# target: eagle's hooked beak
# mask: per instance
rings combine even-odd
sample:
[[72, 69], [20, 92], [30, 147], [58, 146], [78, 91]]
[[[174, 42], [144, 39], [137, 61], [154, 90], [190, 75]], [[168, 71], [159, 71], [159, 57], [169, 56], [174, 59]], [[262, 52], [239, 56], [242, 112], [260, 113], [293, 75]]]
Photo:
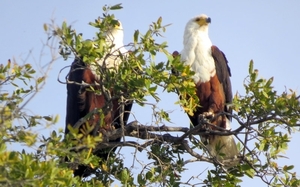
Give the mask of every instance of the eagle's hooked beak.
[[120, 23], [118, 20], [117, 23], [113, 26], [117, 29], [119, 29], [121, 24]]
[[211, 18], [209, 16], [206, 20], [207, 23], [211, 23]]
[[207, 26], [210, 22], [211, 24], [211, 18], [205, 15], [200, 15], [198, 18], [197, 16], [195, 20], [194, 20], [200, 27], [205, 26]]

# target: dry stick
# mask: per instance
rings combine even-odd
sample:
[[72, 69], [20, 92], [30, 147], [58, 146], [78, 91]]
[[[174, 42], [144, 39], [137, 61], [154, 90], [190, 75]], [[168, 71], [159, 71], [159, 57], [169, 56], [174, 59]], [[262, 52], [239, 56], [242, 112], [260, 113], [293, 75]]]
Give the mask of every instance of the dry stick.
[[197, 160], [201, 161], [205, 161], [211, 163], [213, 163], [211, 159], [208, 158], [198, 154], [199, 153], [194, 152], [192, 148], [189, 147], [187, 139], [186, 141], [185, 139], [182, 143], [182, 144], [187, 151], [188, 153], [196, 158], [197, 158]]
[[125, 141], [124, 128], [125, 127], [124, 120], [124, 116], [125, 108], [124, 104], [125, 106], [124, 98], [122, 95], [120, 99], [121, 99], [120, 103], [121, 101], [121, 106], [119, 110], [119, 117], [120, 121], [121, 125], [120, 123], [122, 129], [122, 133], [123, 141]]

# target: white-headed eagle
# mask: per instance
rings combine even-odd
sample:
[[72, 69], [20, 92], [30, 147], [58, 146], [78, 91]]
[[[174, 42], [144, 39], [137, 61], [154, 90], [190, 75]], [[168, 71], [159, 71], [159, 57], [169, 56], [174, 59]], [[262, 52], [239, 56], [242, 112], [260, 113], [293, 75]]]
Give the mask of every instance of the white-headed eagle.
[[[196, 88], [196, 93], [200, 101], [200, 107], [197, 108], [193, 115], [189, 115], [192, 124], [195, 126], [199, 124], [199, 115], [206, 116], [214, 116], [223, 112], [231, 114], [233, 112], [228, 105], [232, 102], [232, 92], [230, 78], [231, 74], [230, 69], [228, 66], [228, 62], [223, 52], [213, 45], [208, 35], [208, 26], [212, 19], [205, 15], [201, 15], [193, 18], [187, 22], [184, 33], [183, 43], [184, 47], [180, 54], [181, 56], [181, 61], [190, 67], [195, 73], [193, 77]], [[232, 135], [226, 136], [210, 135], [208, 136], [202, 136], [201, 138], [212, 156], [217, 156], [217, 158], [222, 159], [232, 158], [238, 155], [238, 151], [234, 139]], [[227, 130], [230, 129], [230, 123], [231, 117], [227, 115], [221, 115], [214, 120], [210, 122], [214, 125], [208, 128], [214, 130], [219, 130], [222, 128]], [[179, 53], [176, 51], [172, 54], [175, 56]], [[215, 126], [220, 127], [220, 128], [213, 127]]]
[[[97, 72], [101, 67], [110, 68], [117, 73], [118, 66], [123, 62], [120, 58], [120, 53], [126, 57], [128, 51], [124, 48], [123, 39], [123, 30], [121, 22], [117, 21], [105, 34], [106, 40], [106, 45], [105, 47], [110, 49], [105, 58], [99, 59], [96, 58], [94, 62], [87, 64], [80, 57], [76, 57], [72, 65], [68, 76], [67, 93], [66, 121], [65, 134], [69, 133], [68, 125], [73, 127], [78, 121], [95, 109], [102, 109], [107, 103], [107, 102], [103, 93], [96, 93], [89, 88], [92, 84], [94, 90], [100, 89], [101, 83], [100, 81], [101, 73]], [[132, 106], [132, 102], [125, 103], [124, 114], [120, 115], [120, 104], [118, 98], [114, 98], [112, 101], [112, 109], [105, 114], [104, 119], [104, 124], [100, 122], [100, 114], [95, 114], [86, 121], [86, 123], [80, 126], [81, 129], [85, 125], [95, 126], [97, 128], [97, 132], [92, 132], [91, 134], [95, 135], [102, 131], [120, 128], [121, 126], [121, 119], [126, 124], [129, 117], [129, 114]], [[78, 169], [74, 171], [74, 176], [88, 176], [91, 169], [87, 166], [83, 165], [79, 165]], [[106, 160], [110, 150], [107, 150], [96, 155]], [[112, 97], [114, 96], [114, 90], [108, 88]], [[119, 142], [120, 138], [114, 140], [115, 142]], [[123, 119], [120, 117], [123, 116]]]

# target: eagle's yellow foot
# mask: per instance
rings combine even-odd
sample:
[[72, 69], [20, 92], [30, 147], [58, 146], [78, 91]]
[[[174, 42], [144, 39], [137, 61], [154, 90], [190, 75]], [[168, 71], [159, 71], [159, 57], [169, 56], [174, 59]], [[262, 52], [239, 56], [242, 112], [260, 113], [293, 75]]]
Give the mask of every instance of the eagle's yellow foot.
[[210, 119], [214, 117], [214, 114], [211, 112], [204, 112], [204, 113], [199, 115], [199, 119], [205, 119], [203, 118]]
[[199, 114], [198, 119], [198, 123], [201, 124], [202, 124], [202, 130], [207, 130], [211, 129], [208, 127], [210, 126], [205, 123], [207, 120], [211, 120], [214, 116], [215, 115], [211, 112], [205, 112], [201, 114]]

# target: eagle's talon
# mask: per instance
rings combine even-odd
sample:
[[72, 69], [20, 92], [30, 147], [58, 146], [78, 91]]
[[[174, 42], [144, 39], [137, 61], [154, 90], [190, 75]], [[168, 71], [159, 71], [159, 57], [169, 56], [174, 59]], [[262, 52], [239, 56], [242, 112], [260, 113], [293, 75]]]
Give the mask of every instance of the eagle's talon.
[[214, 117], [214, 113], [210, 112], [204, 112], [204, 116], [208, 119], [210, 119]]
[[198, 120], [200, 121], [204, 119], [212, 119], [214, 116], [215, 115], [211, 112], [204, 112], [203, 114], [199, 114]]

